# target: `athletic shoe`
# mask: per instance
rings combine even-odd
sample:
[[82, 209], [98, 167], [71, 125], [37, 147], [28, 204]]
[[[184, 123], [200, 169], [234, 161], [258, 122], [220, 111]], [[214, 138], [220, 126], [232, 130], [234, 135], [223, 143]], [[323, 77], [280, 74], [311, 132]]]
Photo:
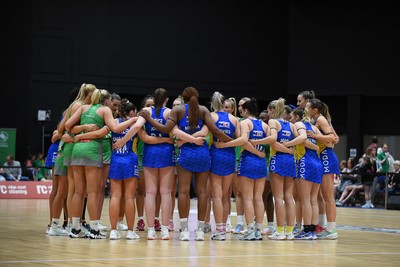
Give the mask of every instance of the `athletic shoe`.
[[155, 219], [154, 223], [154, 227], [155, 231], [161, 231], [161, 225], [159, 219]]
[[244, 230], [244, 226], [240, 224], [237, 224], [233, 230], [233, 234], [239, 234]]
[[49, 231], [48, 234], [48, 235], [53, 236], [67, 236], [69, 235], [68, 231], [64, 229], [59, 225], [54, 225], [52, 226], [51, 226]]
[[169, 240], [170, 238], [168, 229], [164, 230], [162, 228], [161, 233], [161, 240]]
[[137, 222], [137, 227], [136, 227], [138, 231], [144, 231], [145, 229], [145, 224], [143, 219], [139, 219]]
[[121, 238], [121, 236], [118, 231], [119, 230], [114, 230], [114, 229], [110, 231], [109, 239], [112, 240], [117, 240]]
[[106, 235], [104, 234], [99, 230], [95, 231], [97, 230], [91, 229], [89, 237], [91, 238], [89, 239], [106, 239]]
[[189, 233], [188, 229], [185, 228], [184, 230], [180, 232], [180, 240], [183, 241], [189, 241]]
[[326, 229], [327, 228], [320, 226], [322, 225], [317, 224], [316, 227], [316, 233], [317, 235], [325, 231]]
[[168, 227], [169, 232], [170, 231], [174, 231], [174, 225], [173, 220], [170, 220]]
[[286, 234], [284, 232], [280, 233], [277, 231], [275, 232], [271, 235], [268, 236], [268, 239], [275, 240], [286, 240]]
[[84, 222], [81, 224], [82, 228], [83, 228], [90, 232], [91, 228], [89, 224], [85, 222]]
[[243, 235], [239, 236], [238, 239], [239, 240], [251, 241], [256, 240], [255, 231], [256, 230], [249, 230], [251, 231], [246, 231]]
[[90, 233], [91, 229], [90, 225], [85, 222], [83, 224], [82, 222], [81, 229], [83, 233], [84, 233], [86, 237], [90, 237]]
[[374, 208], [374, 205], [371, 203], [367, 203], [363, 205], [362, 204], [361, 208]]
[[150, 229], [148, 228], [147, 240], [156, 240], [157, 238], [157, 237], [156, 233], [154, 229]]
[[226, 239], [226, 232], [222, 231], [223, 232], [215, 232], [215, 233], [211, 235], [211, 240], [221, 241], [225, 241]]
[[106, 231], [107, 230], [107, 226], [102, 225], [102, 224], [100, 221], [98, 224], [98, 230], [102, 231]]
[[286, 240], [294, 240], [294, 236], [293, 231], [289, 233], [285, 233], [286, 237]]
[[341, 201], [337, 201], [336, 204], [337, 207], [340, 207], [344, 205], [345, 204]]
[[81, 230], [83, 229], [78, 229], [78, 230], [74, 228], [71, 228], [71, 230], [69, 234], [70, 237], [73, 238], [83, 238], [87, 237], [83, 231]]
[[198, 229], [195, 234], [195, 240], [198, 241], [204, 241], [204, 233], [203, 229]]
[[303, 231], [297, 235], [294, 236], [294, 239], [297, 240], [311, 240], [313, 239], [313, 235], [312, 232], [307, 232], [307, 233]]
[[302, 225], [298, 223], [295, 223], [294, 227], [293, 228], [293, 234], [295, 235], [302, 232]]
[[312, 234], [312, 240], [317, 240], [317, 235], [315, 231], [313, 231]]
[[261, 233], [261, 234], [266, 235], [272, 235], [275, 231], [276, 233], [276, 229], [275, 226], [269, 226], [265, 228]]
[[206, 223], [204, 224], [204, 228], [203, 232], [206, 233], [210, 233], [212, 231], [211, 224], [210, 223]]
[[262, 234], [260, 230], [258, 229], [256, 229], [255, 232], [255, 240], [262, 240], [263, 238], [262, 239]]
[[128, 226], [124, 224], [124, 223], [123, 221], [119, 221], [118, 223], [117, 221], [117, 230], [120, 231], [126, 231], [128, 230]]
[[136, 234], [136, 232], [132, 230], [128, 230], [127, 232], [126, 239], [129, 240], [139, 239], [140, 237], [140, 236]]
[[317, 237], [321, 239], [330, 240], [334, 240], [338, 238], [338, 235], [336, 229], [335, 229], [331, 232], [330, 232], [327, 230], [326, 230], [319, 234], [317, 234]]

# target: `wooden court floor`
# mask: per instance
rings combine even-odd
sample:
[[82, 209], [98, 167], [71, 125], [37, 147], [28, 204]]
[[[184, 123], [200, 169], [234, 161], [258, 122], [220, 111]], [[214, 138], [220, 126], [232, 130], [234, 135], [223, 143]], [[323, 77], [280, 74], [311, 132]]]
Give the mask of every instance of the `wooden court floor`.
[[[124, 239], [112, 241], [108, 240], [72, 239], [68, 237], [53, 237], [45, 235], [45, 229], [48, 222], [48, 200], [9, 200], [1, 199], [0, 204], [0, 266], [155, 266], [159, 267], [170, 266], [178, 267], [183, 266], [254, 266], [372, 266], [376, 267], [391, 266], [400, 266], [400, 211], [395, 211], [379, 209], [367, 209], [342, 207], [337, 209], [337, 219], [339, 240], [293, 241], [272, 241], [265, 238], [261, 241], [237, 241], [237, 235], [229, 234], [226, 241], [211, 241], [208, 233], [205, 241], [201, 242], [194, 241], [194, 233], [191, 233], [191, 240], [187, 242], [179, 241], [179, 232], [175, 231], [169, 241], [156, 240], [146, 241], [146, 232], [138, 232], [142, 239], [128, 241]], [[191, 200], [190, 226], [192, 231], [196, 222], [196, 200]], [[108, 225], [108, 200], [106, 198], [103, 211], [102, 222]], [[175, 225], [178, 226], [178, 214], [175, 210]], [[236, 216], [232, 215], [232, 223], [236, 223]]]

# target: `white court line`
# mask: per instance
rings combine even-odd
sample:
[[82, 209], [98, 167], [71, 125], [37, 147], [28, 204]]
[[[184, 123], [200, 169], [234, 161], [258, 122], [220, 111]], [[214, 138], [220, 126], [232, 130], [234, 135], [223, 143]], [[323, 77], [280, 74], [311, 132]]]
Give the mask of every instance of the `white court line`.
[[259, 258], [278, 257], [294, 257], [327, 256], [342, 256], [365, 255], [400, 255], [400, 252], [352, 252], [350, 253], [337, 253], [331, 254], [327, 253], [315, 254], [267, 254], [263, 255], [259, 254], [248, 255], [250, 254], [240, 255], [214, 256], [215, 255], [203, 256], [188, 256], [166, 257], [141, 257], [119, 258], [94, 258], [90, 259], [86, 258], [78, 259], [67, 259], [63, 260], [59, 259], [49, 260], [20, 260], [4, 261], [0, 261], [0, 264], [28, 263], [48, 263], [55, 262], [59, 263], [64, 262], [80, 262], [103, 261], [124, 261], [147, 260], [174, 260], [197, 259], [229, 259], [242, 258], [240, 259], [259, 257]]

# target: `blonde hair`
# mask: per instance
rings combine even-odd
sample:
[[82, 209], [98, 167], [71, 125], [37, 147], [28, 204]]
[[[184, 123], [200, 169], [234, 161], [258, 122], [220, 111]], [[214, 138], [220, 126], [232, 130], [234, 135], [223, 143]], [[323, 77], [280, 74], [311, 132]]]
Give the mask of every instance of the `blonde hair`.
[[267, 108], [270, 110], [273, 110], [273, 113], [270, 119], [277, 119], [282, 118], [283, 112], [284, 112], [285, 104], [285, 99], [281, 97], [277, 100], [274, 100], [270, 102]]
[[217, 91], [216, 90], [212, 96], [211, 101], [211, 110], [214, 111], [219, 111], [223, 110], [223, 104], [224, 96], [220, 93]]
[[85, 98], [87, 97], [89, 93], [93, 93], [96, 89], [97, 90], [96, 86], [92, 84], [89, 84], [83, 83], [81, 86], [77, 96], [76, 96], [75, 100], [71, 103], [67, 109], [67, 110], [66, 114], [70, 115], [70, 112], [73, 105], [78, 102], [83, 103]]

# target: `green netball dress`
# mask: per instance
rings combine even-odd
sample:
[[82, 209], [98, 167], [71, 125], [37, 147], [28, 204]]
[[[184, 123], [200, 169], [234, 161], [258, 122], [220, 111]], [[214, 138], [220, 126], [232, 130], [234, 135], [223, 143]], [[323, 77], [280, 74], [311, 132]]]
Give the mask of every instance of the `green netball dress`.
[[[89, 140], [85, 139], [81, 140], [75, 144], [73, 148], [72, 153], [71, 166], [88, 166], [103, 167], [103, 156], [102, 152], [103, 138]], [[86, 112], [82, 113], [80, 120], [81, 124], [96, 124], [101, 129], [104, 125], [104, 119], [99, 116], [95, 111], [103, 105], [97, 104], [91, 106]]]

